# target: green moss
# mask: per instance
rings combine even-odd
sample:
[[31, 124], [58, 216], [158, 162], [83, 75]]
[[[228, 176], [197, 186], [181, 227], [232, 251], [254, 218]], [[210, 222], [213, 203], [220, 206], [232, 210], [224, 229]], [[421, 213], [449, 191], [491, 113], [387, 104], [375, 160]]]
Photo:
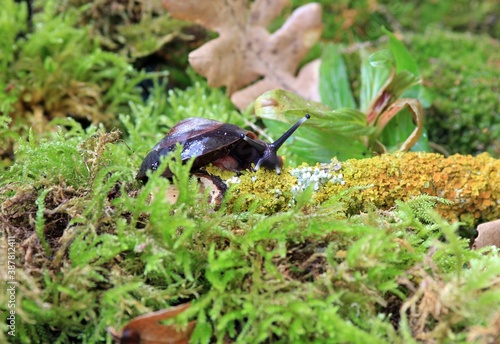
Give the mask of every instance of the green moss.
[[105, 50], [112, 51], [127, 56], [133, 60], [139, 57], [143, 57], [157, 52], [163, 45], [175, 39], [189, 40], [189, 35], [184, 35], [179, 31], [189, 25], [188, 23], [173, 19], [166, 13], [160, 1], [145, 3], [137, 3], [125, 5], [107, 1], [95, 1], [91, 3], [79, 0], [72, 0], [63, 4], [57, 9], [61, 12], [65, 12], [76, 7], [80, 9], [79, 25], [91, 25], [93, 34]]
[[500, 24], [496, 21], [491, 19], [492, 13], [497, 12], [499, 8], [497, 2], [493, 0], [472, 2], [465, 0], [459, 0], [457, 1], [447, 1], [431, 2], [411, 1], [407, 2], [381, 1], [381, 5], [384, 6], [384, 10], [396, 20], [406, 30], [417, 32], [422, 32], [430, 26], [438, 25], [446, 30], [457, 31], [471, 31], [477, 33], [489, 34], [494, 37], [500, 38]]
[[[189, 301], [193, 306], [176, 321], [198, 320], [191, 342], [200, 343], [233, 341], [243, 343], [272, 342], [397, 343], [421, 340], [461, 343], [493, 341], [496, 311], [500, 306], [500, 297], [496, 291], [500, 266], [499, 250], [469, 251], [467, 241], [457, 236], [458, 223], [450, 224], [433, 213], [435, 198], [410, 200], [390, 209], [363, 208], [363, 213], [348, 214], [345, 206], [360, 188], [323, 195], [324, 199], [311, 199], [314, 183], [294, 194], [286, 188], [296, 180], [284, 169], [280, 177], [271, 171], [247, 172], [241, 178], [240, 197], [233, 186], [231, 199], [214, 208], [189, 174], [189, 166], [166, 160], [144, 186], [134, 179], [142, 158], [176, 121], [192, 116], [213, 118], [245, 126], [247, 117], [236, 112], [223, 92], [198, 81], [185, 91], [175, 90], [166, 95], [158, 84], [147, 101], [140, 100], [132, 89], [137, 79], [122, 58], [102, 53], [80, 29], [71, 25], [74, 12], [56, 15], [53, 1], [36, 18], [37, 32], [30, 33], [14, 47], [14, 54], [27, 53], [40, 71], [32, 71], [26, 60], [20, 77], [12, 54], [2, 72], [4, 86], [11, 78], [21, 87], [0, 94], [13, 99], [0, 104], [11, 111], [17, 103], [41, 105], [36, 92], [21, 93], [41, 86], [59, 94], [48, 80], [56, 76], [84, 83], [83, 91], [98, 85], [102, 112], [121, 113], [118, 125], [123, 128], [123, 135], [99, 125], [84, 127], [73, 119], [48, 119], [43, 131], [30, 130], [25, 122], [12, 123], [10, 116], [0, 116], [0, 134], [17, 145], [2, 156], [12, 166], [0, 174], [0, 260], [5, 261], [7, 237], [14, 237], [16, 272], [16, 337], [7, 336], [8, 293], [0, 292], [0, 342], [27, 343], [52, 342], [110, 343], [107, 327], [119, 328], [136, 316]], [[164, 196], [172, 184], [159, 175], [167, 163], [177, 176], [172, 182], [179, 192], [179, 201], [172, 205]], [[349, 167], [337, 173], [376, 176], [386, 178], [370, 168]], [[44, 92], [43, 101], [52, 100], [55, 110], [66, 97]], [[23, 19], [24, 6], [6, 2], [14, 17]], [[26, 26], [1, 16], [2, 22], [18, 32]], [[455, 169], [436, 174], [436, 182], [445, 183]], [[482, 205], [493, 207], [490, 199], [496, 195], [480, 193]], [[404, 165], [410, 167], [431, 166], [437, 159]], [[19, 110], [21, 115], [46, 114], [48, 107], [41, 112]], [[7, 278], [3, 267], [0, 272], [2, 282]]]
[[498, 157], [500, 153], [499, 147], [500, 125], [498, 119], [500, 115], [499, 83], [500, 77], [500, 71], [496, 63], [500, 58], [500, 46], [498, 42], [486, 36], [472, 36], [468, 34], [458, 34], [435, 29], [429, 31], [424, 34], [411, 36], [409, 46], [420, 66], [424, 79], [424, 85], [435, 95], [432, 108], [426, 111], [426, 125], [429, 135], [429, 140], [444, 146], [451, 154], [456, 152], [473, 154], [486, 151]]
[[60, 180], [64, 180], [68, 185], [76, 186], [87, 180], [88, 174], [85, 168], [85, 162], [82, 158], [81, 153], [75, 145], [75, 137], [72, 142], [68, 142], [62, 133], [60, 132], [52, 136], [51, 141], [43, 140], [37, 142], [32, 134], [28, 142], [22, 142], [19, 147], [16, 158], [16, 163], [5, 175], [4, 181], [20, 179], [27, 184], [31, 182], [38, 185], [47, 185], [58, 184]]
[[433, 218], [431, 214], [429, 214], [429, 210], [434, 209], [437, 203], [445, 204], [452, 206], [453, 202], [447, 199], [422, 194], [416, 197], [410, 199], [404, 203], [396, 200], [396, 202], [400, 208], [404, 207], [406, 213], [413, 213], [414, 218], [420, 221], [427, 223], [432, 223], [434, 222]]
[[[448, 0], [436, 2], [412, 1], [401, 2], [384, 0], [375, 2], [364, 0], [343, 0], [339, 1], [319, 0], [323, 10], [324, 31], [322, 36], [327, 39], [350, 44], [368, 40], [375, 40], [384, 35], [380, 27], [385, 27], [393, 31], [401, 31], [424, 32], [427, 27], [438, 25], [446, 30], [450, 30], [459, 32], [470, 31], [481, 34], [487, 34], [496, 38], [500, 38], [500, 25], [492, 13], [498, 12], [498, 3], [494, 0], [470, 2], [466, 0], [452, 1]], [[310, 2], [306, 0], [292, 0], [293, 8], [284, 11], [286, 15], [290, 14], [293, 9]], [[278, 19], [272, 28], [281, 26], [284, 19]]]
[[[419, 314], [409, 313], [413, 320], [397, 326], [401, 305], [409, 299], [424, 308], [426, 303], [413, 294], [429, 269], [434, 269], [433, 282], [448, 283], [453, 292], [464, 296], [459, 301], [439, 300], [448, 314], [460, 316], [460, 321], [449, 323], [445, 316], [426, 324], [425, 331], [444, 326], [448, 331], [438, 333], [437, 340], [455, 340], [460, 343], [473, 334], [474, 326], [488, 326], [500, 301], [490, 290], [495, 278], [483, 265], [495, 270], [500, 263], [496, 250], [485, 254], [468, 250], [467, 243], [455, 235], [457, 227], [436, 217], [420, 223], [411, 204], [389, 211], [374, 211], [346, 219], [337, 195], [319, 205], [312, 202], [309, 188], [294, 196], [297, 203], [265, 216], [258, 213], [263, 208], [270, 209], [268, 200], [257, 197], [248, 205], [247, 199], [255, 191], [249, 190], [234, 203], [241, 205], [238, 212], [224, 202], [217, 210], [208, 203], [189, 174], [189, 165], [168, 162], [179, 178], [173, 179], [182, 200], [172, 205], [163, 197], [170, 183], [160, 176], [165, 161], [144, 186], [133, 180], [141, 159], [112, 133], [98, 133], [95, 128], [85, 131], [75, 125], [68, 133], [53, 133], [49, 142], [34, 134], [23, 145], [9, 178], [0, 187], [1, 219], [7, 224], [2, 234], [16, 237], [17, 323], [17, 342], [38, 342], [44, 338], [54, 342], [102, 343], [109, 339], [106, 327], [118, 328], [135, 316], [188, 301], [193, 301], [188, 315], [198, 321], [192, 340], [196, 344], [231, 339], [242, 342], [303, 342], [322, 341], [364, 343], [368, 340], [382, 343], [399, 341], [412, 335], [409, 325], [418, 322]], [[161, 117], [154, 117], [146, 124], [152, 105], [135, 108], [136, 120], [127, 122], [127, 144], [131, 146], [151, 128], [158, 129]], [[274, 187], [287, 181], [273, 172], [260, 171], [257, 180]], [[476, 279], [465, 285], [455, 277], [462, 274], [472, 274]], [[59, 146], [65, 156], [67, 168], [58, 159], [51, 159]], [[433, 202], [422, 202], [417, 209], [425, 213], [433, 207]], [[439, 253], [429, 259], [431, 247], [438, 245]], [[0, 293], [0, 307], [6, 307], [5, 293]], [[465, 312], [472, 309], [481, 309], [478, 314]], [[51, 172], [46, 176], [40, 174], [44, 169]], [[443, 234], [447, 241], [438, 242]]]
[[6, 4], [9, 15], [1, 15], [0, 20], [0, 43], [9, 49], [1, 49], [0, 82], [0, 110], [12, 119], [9, 133], [0, 137], [0, 156], [3, 166], [10, 165], [13, 152], [17, 150], [15, 141], [20, 135], [26, 138], [29, 127], [36, 133], [48, 133], [50, 120], [69, 116], [83, 123], [103, 124], [110, 128], [120, 125], [117, 119], [118, 113], [129, 113], [129, 102], [141, 102], [141, 96], [136, 84], [146, 78], [146, 74], [135, 71], [125, 58], [101, 50], [94, 39], [90, 36], [88, 27], [77, 25], [79, 11], [73, 8], [63, 13], [56, 13], [54, 0], [41, 3], [35, 2], [32, 28], [27, 26], [26, 6], [7, 0]]

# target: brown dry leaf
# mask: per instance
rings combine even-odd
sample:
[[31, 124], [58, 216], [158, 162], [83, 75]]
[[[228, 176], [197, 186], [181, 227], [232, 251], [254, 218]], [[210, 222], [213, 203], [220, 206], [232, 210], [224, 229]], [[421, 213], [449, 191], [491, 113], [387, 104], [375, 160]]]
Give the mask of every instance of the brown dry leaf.
[[473, 249], [479, 249], [488, 246], [495, 246], [500, 248], [500, 219], [490, 222], [484, 223], [478, 226], [477, 230], [478, 232], [478, 236], [475, 240], [473, 245]]
[[136, 317], [123, 327], [119, 334], [114, 328], [109, 328], [109, 332], [115, 341], [119, 343], [136, 344], [163, 344], [167, 343], [172, 344], [187, 344], [194, 329], [196, 321], [192, 321], [188, 323], [186, 329], [178, 330], [176, 325], [163, 325], [158, 322], [172, 318], [178, 315], [190, 307], [190, 303], [186, 303], [177, 306], [143, 315]]
[[[307, 4], [296, 9], [281, 28], [271, 34], [265, 28], [288, 4], [290, 0], [277, 0], [273, 1], [259, 0], [252, 2], [245, 0], [232, 1], [222, 0], [203, 1], [191, 0], [163, 0], [163, 4], [173, 17], [194, 22], [219, 33], [219, 37], [190, 53], [189, 62], [198, 73], [207, 77], [209, 85], [213, 87], [227, 86], [227, 94], [232, 95], [233, 102], [240, 109], [246, 108], [257, 96], [271, 89], [284, 89], [298, 94], [307, 99], [319, 100], [318, 81], [319, 62], [315, 61], [304, 67], [296, 78], [297, 67], [308, 51], [319, 39], [323, 28], [320, 5], [315, 3]], [[260, 81], [241, 91], [236, 91], [260, 78], [264, 77]]]
[[[388, 107], [378, 118], [376, 123], [377, 131], [375, 136], [378, 137], [389, 122], [393, 118], [402, 110], [407, 107], [408, 108], [416, 127], [410, 135], [401, 145], [399, 149], [401, 151], [409, 151], [419, 140], [423, 130], [424, 114], [421, 103], [416, 99], [404, 98], [397, 100]], [[385, 146], [381, 144], [379, 144], [380, 153], [387, 153]]]

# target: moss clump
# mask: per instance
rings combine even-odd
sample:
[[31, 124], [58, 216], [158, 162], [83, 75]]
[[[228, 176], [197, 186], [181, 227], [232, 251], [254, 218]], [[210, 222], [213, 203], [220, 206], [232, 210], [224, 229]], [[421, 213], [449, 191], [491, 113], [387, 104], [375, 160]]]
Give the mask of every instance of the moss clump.
[[[95, 39], [90, 36], [88, 27], [77, 25], [79, 12], [74, 7], [63, 13], [57, 13], [55, 9], [55, 1], [51, 0], [41, 4], [35, 3], [32, 29], [27, 23], [25, 3], [16, 3], [11, 0], [6, 0], [7, 15], [0, 17], [0, 34], [2, 47], [0, 70], [0, 98], [0, 111], [11, 118], [9, 125], [10, 133], [0, 137], [0, 159], [12, 158], [19, 135], [25, 137], [29, 128], [37, 133], [43, 133], [53, 128], [49, 124], [50, 120], [71, 117], [84, 124], [102, 124], [110, 128], [120, 125], [117, 113], [129, 113], [129, 102], [141, 102], [141, 95], [136, 85], [146, 78], [146, 73], [136, 72], [124, 57], [103, 51], [99, 47]], [[10, 160], [1, 165], [10, 164]]]
[[426, 127], [428, 131], [430, 140], [444, 146], [450, 153], [474, 154], [487, 151], [494, 156], [500, 156], [500, 106], [499, 89], [500, 71], [497, 64], [500, 59], [500, 44], [495, 40], [486, 36], [473, 36], [469, 34], [453, 33], [441, 30], [433, 29], [421, 35], [412, 35], [408, 45], [421, 69], [424, 80], [424, 84], [435, 96], [432, 108], [426, 111]]
[[188, 23], [173, 19], [166, 13], [160, 1], [156, 1], [145, 3], [140, 2], [128, 4], [105, 0], [95, 1], [90, 4], [86, 1], [72, 0], [60, 6], [59, 11], [64, 12], [75, 7], [82, 8], [79, 21], [81, 25], [91, 25], [93, 34], [105, 50], [116, 52], [134, 59], [155, 53], [165, 44], [177, 38], [187, 40], [192, 37], [181, 33], [181, 29], [188, 27]]

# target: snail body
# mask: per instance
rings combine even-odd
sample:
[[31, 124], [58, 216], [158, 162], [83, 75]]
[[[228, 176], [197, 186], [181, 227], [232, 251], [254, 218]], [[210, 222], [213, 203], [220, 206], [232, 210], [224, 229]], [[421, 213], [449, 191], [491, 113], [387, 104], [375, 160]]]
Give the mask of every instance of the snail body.
[[[275, 142], [269, 143], [258, 139], [255, 133], [243, 129], [235, 125], [203, 118], [188, 118], [180, 122], [171, 129], [164, 138], [157, 143], [143, 161], [136, 178], [147, 182], [147, 170], [157, 170], [161, 157], [167, 155], [175, 150], [178, 143], [182, 146], [181, 158], [183, 162], [195, 157], [190, 171], [196, 171], [211, 163], [219, 168], [231, 171], [239, 171], [252, 168], [253, 163], [255, 171], [261, 167], [269, 169], [275, 169], [278, 175], [283, 164], [282, 158], [277, 155], [277, 151], [281, 146], [310, 115], [306, 115], [294, 125]], [[168, 178], [172, 178], [172, 172], [167, 168], [163, 175]]]

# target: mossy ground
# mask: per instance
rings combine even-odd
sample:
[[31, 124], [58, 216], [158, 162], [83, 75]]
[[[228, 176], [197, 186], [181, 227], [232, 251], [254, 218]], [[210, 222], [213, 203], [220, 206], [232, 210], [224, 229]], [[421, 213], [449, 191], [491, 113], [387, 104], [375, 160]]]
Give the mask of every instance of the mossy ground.
[[[220, 89], [211, 89], [191, 75], [191, 87], [166, 93], [160, 82], [154, 82], [148, 100], [134, 87], [146, 76], [133, 70], [125, 55], [106, 53], [86, 34], [87, 26], [74, 24], [78, 17], [74, 12], [58, 15], [53, 1], [33, 19], [39, 31], [34, 42], [19, 6], [10, 1], [5, 4], [14, 15], [0, 18], [2, 32], [25, 32], [21, 36], [0, 34], [1, 45], [13, 48], [2, 62], [0, 136], [1, 172], [0, 176], [1, 282], [6, 287], [9, 243], [15, 248], [15, 337], [8, 336], [9, 294], [0, 291], [1, 342], [28, 343], [111, 343], [107, 327], [118, 328], [135, 316], [189, 301], [193, 306], [176, 322], [198, 321], [191, 342], [286, 343], [414, 343], [418, 342], [489, 343], [499, 339], [500, 261], [498, 249], [470, 251], [470, 241], [457, 235], [461, 223], [444, 219], [433, 209], [444, 201], [426, 195], [405, 201], [396, 198], [389, 208], [367, 199], [363, 208], [354, 213], [350, 204], [363, 191], [358, 184], [313, 199], [313, 186], [296, 193], [275, 190], [295, 181], [295, 177], [258, 174], [255, 188], [239, 195], [236, 189], [229, 189], [229, 197], [219, 206], [210, 205], [189, 173], [189, 166], [170, 163], [178, 178], [173, 181], [179, 192], [177, 203], [171, 204], [163, 197], [170, 184], [156, 172], [145, 186], [134, 179], [141, 160], [171, 125], [188, 116], [203, 116], [245, 126], [251, 116], [238, 113]], [[273, 187], [273, 200], [257, 193], [267, 184]], [[359, 162], [358, 173], [370, 176], [363, 168], [368, 162]], [[251, 181], [255, 175], [249, 172], [243, 176]], [[76, 106], [83, 102], [92, 112]]]
[[424, 33], [410, 37], [408, 43], [411, 51], [415, 52], [415, 56], [422, 71], [425, 86], [432, 92], [434, 99], [432, 106], [427, 112], [426, 125], [428, 129], [430, 140], [443, 146], [445, 150], [451, 153], [476, 154], [486, 151], [496, 157], [500, 157], [500, 95], [500, 65], [500, 46], [499, 41], [485, 35], [472, 35], [468, 33], [455, 33], [435, 28]]
[[[345, 216], [350, 194], [334, 194], [320, 203], [311, 201], [311, 190], [307, 188], [284, 207], [279, 195], [273, 205], [255, 191], [263, 188], [257, 183], [253, 192], [246, 193], [216, 208], [197, 192], [197, 183], [189, 175], [187, 166], [172, 164], [171, 169], [181, 177], [173, 181], [179, 191], [179, 201], [172, 206], [163, 196], [170, 182], [155, 173], [145, 187], [134, 180], [139, 158], [120, 138], [118, 132], [103, 133], [94, 128], [84, 130], [73, 122], [74, 128], [66, 133], [54, 132], [41, 139], [35, 135], [20, 145], [16, 164], [3, 176], [1, 194], [3, 247], [8, 237], [15, 237], [18, 290], [16, 294], [16, 342], [102, 342], [111, 340], [105, 329], [110, 326], [119, 328], [132, 317], [188, 301], [194, 304], [186, 315], [198, 321], [192, 341], [281, 342], [400, 342], [418, 339], [461, 342], [486, 342], [492, 338], [500, 299], [497, 292], [500, 261], [496, 249], [478, 253], [469, 249], [470, 242], [457, 236], [458, 223], [450, 224], [431, 211], [435, 202], [424, 202], [416, 208], [412, 203], [398, 203], [393, 209], [377, 210], [376, 205], [357, 216]], [[143, 137], [139, 129], [151, 112], [152, 102], [134, 113], [135, 122], [126, 121], [130, 138]], [[257, 177], [272, 184], [274, 179], [260, 173]], [[293, 178], [279, 177], [281, 188]], [[6, 295], [2, 294], [2, 306], [7, 304]], [[445, 287], [447, 294], [439, 293]]]

